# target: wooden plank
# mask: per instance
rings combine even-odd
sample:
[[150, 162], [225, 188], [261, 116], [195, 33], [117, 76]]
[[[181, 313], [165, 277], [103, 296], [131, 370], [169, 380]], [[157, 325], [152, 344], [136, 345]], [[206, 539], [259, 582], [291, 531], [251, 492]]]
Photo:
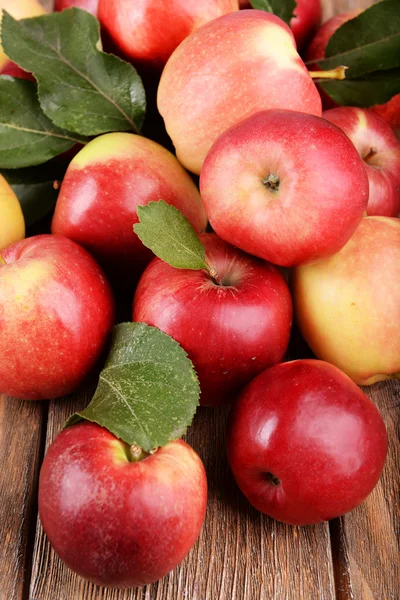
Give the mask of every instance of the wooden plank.
[[24, 579], [30, 575], [30, 563], [32, 548], [29, 547], [29, 540], [33, 541], [34, 528], [31, 532], [29, 524], [31, 518], [36, 519], [36, 487], [41, 440], [43, 418], [47, 407], [42, 404], [34, 402], [25, 402], [0, 395], [0, 527], [0, 599], [5, 600], [20, 600], [23, 596]]
[[[200, 409], [187, 440], [198, 452], [204, 461], [209, 479], [209, 501], [206, 521], [199, 540], [190, 554], [172, 574], [160, 582], [142, 589], [125, 591], [101, 589], [84, 581], [69, 571], [54, 554], [40, 526], [38, 526], [30, 595], [30, 600], [175, 600], [183, 598], [190, 600], [241, 600], [302, 599], [334, 600], [335, 594], [328, 525], [305, 528], [292, 528], [276, 522], [254, 511], [237, 489], [229, 470], [225, 456], [224, 433], [227, 410]], [[51, 404], [48, 424], [49, 440], [55, 436], [70, 413], [84, 406], [90, 396], [90, 392], [72, 399]]]

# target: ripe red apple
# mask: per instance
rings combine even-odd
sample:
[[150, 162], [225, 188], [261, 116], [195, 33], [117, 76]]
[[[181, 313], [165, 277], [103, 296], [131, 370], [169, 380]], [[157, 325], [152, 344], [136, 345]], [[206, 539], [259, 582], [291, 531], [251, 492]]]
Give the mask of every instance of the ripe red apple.
[[73, 7], [77, 7], [87, 11], [96, 16], [97, 16], [98, 2], [100, 0], [55, 0], [54, 11], [61, 11]]
[[294, 38], [290, 29], [281, 19], [265, 11], [250, 10], [236, 12], [216, 19], [193, 33], [176, 49], [164, 69], [158, 91], [158, 107], [177, 152], [178, 159], [191, 171], [199, 174], [206, 155], [211, 146], [220, 134], [250, 115], [269, 108], [285, 108], [321, 116], [321, 101], [317, 90], [304, 64], [297, 53]]
[[99, 266], [85, 250], [70, 240], [60, 236], [40, 235], [15, 243], [2, 252], [4, 263], [0, 262], [0, 391], [11, 396], [31, 400], [54, 398], [73, 392], [85, 378], [101, 354], [109, 332], [114, 322], [114, 304], [111, 291]]
[[368, 195], [368, 179], [363, 162], [354, 146], [341, 130], [322, 118], [286, 110], [271, 110], [258, 113], [228, 130], [214, 144], [204, 163], [200, 180], [201, 193], [209, 220], [215, 232], [225, 240], [243, 250], [282, 266], [291, 266], [309, 262], [334, 253], [346, 243], [359, 224], [367, 207]]
[[298, 323], [304, 337], [316, 356], [335, 365], [344, 371], [359, 385], [368, 385], [380, 380], [400, 376], [400, 220], [384, 217], [368, 217], [363, 220], [353, 236], [340, 252], [327, 259], [295, 269], [293, 275], [293, 291]]
[[369, 182], [369, 196], [367, 214], [394, 217], [400, 213], [400, 144], [389, 125], [377, 115], [365, 109], [350, 107], [340, 107], [323, 112], [323, 117], [341, 128], [348, 136], [354, 144], [363, 160], [367, 171]]
[[207, 481], [202, 461], [191, 447], [181, 440], [170, 443], [136, 463], [128, 445], [98, 425], [86, 422], [73, 426], [60, 433], [48, 450], [41, 469], [39, 487], [39, 514], [44, 529], [56, 553], [74, 572], [100, 585], [125, 588], [140, 586], [160, 579], [173, 569], [187, 554], [197, 539], [205, 516], [207, 497]]
[[80, 151], [71, 162], [62, 184], [52, 224], [52, 231], [66, 236], [81, 244], [95, 256], [114, 280], [131, 284], [155, 255], [144, 246], [133, 232], [133, 224], [138, 222], [137, 206], [161, 199], [179, 208], [199, 233], [205, 229], [207, 220], [198, 190], [191, 179], [172, 154], [161, 146], [141, 136], [127, 133], [112, 133], [95, 138]]
[[9, 60], [7, 60], [0, 69], [0, 75], [7, 75], [15, 77], [29, 80], [34, 82], [35, 80], [32, 74], [27, 72], [22, 69], [15, 63]]
[[[346, 13], [336, 15], [321, 25], [311, 42], [306, 53], [306, 61], [311, 62], [324, 57], [326, 48], [330, 39], [337, 29], [346, 22], [360, 14], [361, 10], [357, 10]], [[388, 103], [374, 106], [370, 109], [386, 121], [392, 128], [398, 137], [400, 134], [400, 94], [396, 94]], [[319, 87], [324, 108], [328, 109], [337, 106], [335, 102]], [[309, 69], [315, 70], [319, 69], [318, 64], [312, 64]]]
[[204, 405], [217, 405], [233, 400], [238, 389], [267, 366], [282, 360], [288, 346], [292, 317], [292, 302], [286, 282], [276, 267], [248, 256], [230, 246], [213, 234], [203, 234], [200, 238], [205, 248], [208, 264], [216, 269], [219, 283], [215, 282], [206, 271], [178, 270], [157, 258], [150, 263], [139, 282], [134, 299], [133, 310], [133, 320], [157, 327], [177, 340], [186, 351], [193, 362], [199, 377], [201, 392], [200, 402]]
[[103, 28], [114, 44], [126, 58], [132, 61], [134, 65], [142, 66], [161, 71], [170, 56], [177, 46], [196, 28], [224, 14], [239, 10], [238, 0], [180, 0], [169, 0], [161, 2], [155, 2], [151, 0], [99, 0], [98, 16]]
[[387, 436], [385, 426], [377, 409], [364, 393], [342, 372], [330, 364], [314, 360], [298, 360], [273, 366], [256, 377], [242, 392], [230, 415], [227, 438], [228, 459], [238, 486], [256, 509], [276, 519], [292, 525], [308, 525], [335, 518], [351, 510], [363, 501], [373, 489], [381, 475], [387, 452]]
[[[303, 48], [320, 23], [322, 16], [322, 11], [321, 0], [296, 0], [296, 6], [294, 12], [294, 16], [290, 21], [290, 26], [295, 37], [298, 49]], [[248, 0], [240, 0], [240, 8], [244, 9], [252, 7]]]

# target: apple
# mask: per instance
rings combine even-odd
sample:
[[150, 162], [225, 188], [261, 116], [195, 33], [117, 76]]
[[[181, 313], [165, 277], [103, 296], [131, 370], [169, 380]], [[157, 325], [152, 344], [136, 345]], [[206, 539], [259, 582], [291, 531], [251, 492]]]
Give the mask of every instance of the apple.
[[225, 243], [214, 234], [203, 234], [200, 238], [205, 248], [208, 264], [217, 270], [217, 280], [213, 280], [205, 270], [194, 271], [177, 269], [155, 257], [142, 275], [135, 294], [133, 306], [133, 320], [157, 327], [178, 341], [193, 362], [198, 375], [201, 389], [200, 404], [213, 406], [232, 401], [238, 389], [266, 367], [282, 360], [288, 346], [292, 317], [292, 301], [286, 282], [276, 267], [246, 255]]
[[151, 251], [144, 247], [133, 231], [133, 224], [138, 222], [137, 206], [161, 199], [179, 208], [199, 233], [206, 228], [207, 220], [198, 190], [191, 179], [172, 154], [161, 146], [141, 136], [128, 133], [111, 133], [97, 137], [85, 146], [70, 163], [61, 187], [52, 224], [53, 233], [64, 235], [79, 243], [96, 257], [113, 280], [130, 286], [154, 256]]
[[0, 75], [7, 75], [12, 76], [18, 78], [27, 79], [27, 80], [35, 82], [35, 79], [32, 74], [27, 72], [22, 69], [15, 63], [9, 60], [7, 60], [0, 69]]
[[207, 214], [214, 231], [226, 241], [249, 253], [282, 266], [292, 266], [315, 260], [336, 252], [347, 242], [359, 224], [367, 207], [368, 195], [368, 179], [363, 162], [353, 144], [338, 127], [319, 117], [287, 110], [271, 110], [258, 113], [236, 125], [219, 137], [208, 154], [201, 173], [200, 188]]
[[[15, 19], [20, 19], [33, 17], [42, 15], [46, 13], [45, 10], [38, 0], [0, 0], [0, 27], [1, 25], [2, 15], [4, 10], [10, 14]], [[9, 60], [7, 56], [4, 52], [0, 43], [0, 71], [4, 68], [6, 64]]]
[[[362, 10], [357, 10], [336, 15], [321, 25], [311, 42], [306, 53], [306, 61], [311, 62], [324, 57], [326, 48], [331, 37], [339, 27], [349, 20], [359, 15]], [[384, 104], [374, 106], [370, 109], [386, 121], [392, 128], [398, 137], [400, 137], [400, 94], [396, 94], [391, 100]], [[324, 107], [327, 109], [337, 106], [335, 102], [319, 87]], [[317, 64], [310, 65], [311, 70], [318, 70], [319, 68]]]
[[23, 399], [32, 400], [55, 398], [71, 393], [80, 385], [100, 356], [114, 321], [114, 304], [110, 288], [99, 266], [87, 252], [72, 241], [60, 236], [40, 235], [13, 244], [3, 251], [0, 266], [0, 388], [2, 393]]
[[23, 213], [18, 199], [13, 190], [4, 177], [5, 176], [0, 175], [0, 213], [1, 217], [0, 222], [0, 251], [10, 245], [24, 238], [25, 234], [25, 225]]
[[267, 12], [255, 10], [245, 10], [226, 15], [207, 24], [190, 35], [173, 53], [162, 74], [158, 91], [158, 107], [176, 150], [177, 157], [184, 166], [195, 173], [199, 173], [207, 152], [218, 137], [231, 126], [260, 111], [272, 108], [285, 108], [321, 116], [321, 102], [317, 89], [296, 50], [295, 41], [291, 30], [281, 19]]
[[182, 440], [173, 441], [137, 462], [128, 445], [103, 428], [93, 423], [84, 422], [66, 429], [59, 434], [48, 450], [41, 469], [39, 485], [39, 514], [44, 529], [56, 553], [76, 573], [100, 585], [125, 588], [141, 586], [160, 579], [173, 569], [187, 554], [197, 539], [204, 520], [207, 500], [207, 481], [202, 461], [192, 448]]
[[386, 217], [365, 217], [351, 239], [340, 252], [327, 259], [295, 269], [293, 275], [293, 290], [298, 324], [304, 337], [316, 356], [337, 366], [350, 376], [358, 385], [369, 385], [377, 381], [400, 376], [400, 220]]
[[239, 10], [238, 0], [180, 0], [170, 0], [166, 2], [155, 2], [151, 0], [99, 0], [98, 15], [104, 31], [123, 56], [131, 60], [133, 64], [154, 70], [161, 71], [170, 56], [177, 46], [196, 28], [222, 15]]
[[96, 16], [97, 16], [98, 0], [55, 0], [54, 11], [61, 11], [72, 7], [76, 7], [84, 10]]
[[235, 479], [242, 492], [256, 509], [280, 521], [294, 525], [308, 525], [335, 518], [353, 509], [365, 499], [377, 483], [383, 468], [387, 452], [387, 436], [384, 423], [376, 407], [362, 391], [340, 370], [325, 362], [314, 360], [297, 360], [271, 367], [260, 374], [243, 390], [229, 417], [227, 440], [228, 459]]
[[[294, 15], [290, 21], [290, 26], [295, 37], [298, 49], [302, 49], [310, 38], [313, 33], [320, 23], [322, 16], [322, 11], [321, 0], [296, 0], [296, 6], [294, 10]], [[244, 9], [252, 7], [248, 0], [240, 0], [240, 8]]]
[[323, 117], [343, 130], [354, 144], [363, 160], [367, 171], [369, 182], [369, 196], [367, 214], [394, 217], [400, 213], [400, 144], [389, 125], [377, 115], [368, 110], [352, 107], [339, 107], [324, 112]]

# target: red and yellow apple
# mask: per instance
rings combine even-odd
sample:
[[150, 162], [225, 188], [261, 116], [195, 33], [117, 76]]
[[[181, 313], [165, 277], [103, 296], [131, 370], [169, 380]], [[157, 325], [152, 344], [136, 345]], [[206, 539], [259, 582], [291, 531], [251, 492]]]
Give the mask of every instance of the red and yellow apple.
[[297, 53], [294, 37], [289, 27], [279, 18], [269, 13], [255, 10], [246, 10], [226, 15], [209, 23], [191, 34], [174, 52], [166, 65], [161, 78], [158, 93], [158, 107], [174, 145], [179, 160], [187, 169], [199, 174], [207, 152], [219, 135], [245, 118], [265, 109], [284, 108], [321, 116], [321, 99], [307, 69]]
[[386, 217], [365, 217], [350, 240], [341, 251], [327, 259], [295, 269], [293, 275], [293, 293], [298, 325], [305, 339], [317, 357], [336, 365], [360, 385], [368, 385], [383, 379], [400, 377], [400, 220]]
[[130, 446], [96, 424], [85, 422], [66, 429], [59, 434], [46, 453], [40, 475], [39, 490], [39, 514], [44, 529], [56, 553], [76, 573], [100, 585], [127, 588], [145, 585], [161, 578], [173, 569], [187, 554], [197, 539], [204, 520], [207, 500], [207, 483], [205, 471], [201, 460], [191, 447], [181, 440], [171, 442], [138, 462]]
[[61, 11], [72, 7], [76, 7], [84, 10], [96, 16], [97, 16], [98, 4], [98, 0], [55, 0], [54, 9], [56, 11]]
[[25, 225], [23, 213], [18, 199], [13, 190], [4, 177], [0, 174], [0, 251], [12, 244], [24, 238], [25, 234]]

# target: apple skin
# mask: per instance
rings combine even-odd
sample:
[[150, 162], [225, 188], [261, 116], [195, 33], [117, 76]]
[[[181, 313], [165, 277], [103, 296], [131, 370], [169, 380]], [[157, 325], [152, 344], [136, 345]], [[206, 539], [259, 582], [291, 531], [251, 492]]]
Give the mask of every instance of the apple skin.
[[138, 284], [133, 303], [133, 320], [157, 327], [177, 340], [186, 351], [193, 362], [200, 381], [201, 393], [200, 404], [213, 406], [232, 401], [238, 389], [266, 367], [282, 360], [288, 345], [292, 320], [292, 302], [287, 284], [276, 267], [253, 258], [228, 245], [214, 234], [203, 234], [200, 238], [205, 248], [208, 263], [217, 270], [222, 285], [215, 284], [207, 272], [176, 269], [156, 257], [148, 266]]
[[207, 498], [207, 479], [202, 461], [193, 449], [182, 440], [171, 442], [139, 462], [130, 462], [127, 456], [129, 446], [100, 426], [87, 422], [66, 429], [59, 434], [48, 450], [41, 469], [39, 485], [39, 514], [44, 529], [55, 551], [68, 567], [83, 577], [99, 585], [127, 588], [145, 585], [164, 577], [185, 557], [197, 539], [205, 517]]
[[294, 301], [298, 324], [304, 337], [316, 356], [335, 365], [344, 371], [359, 385], [369, 385], [381, 380], [400, 376], [400, 220], [386, 217], [365, 217], [352, 238], [340, 252], [327, 259], [295, 269], [292, 278]]
[[[226, 241], [247, 252], [281, 266], [292, 266], [315, 260], [338, 251], [349, 239], [359, 224], [367, 207], [368, 195], [368, 179], [363, 162], [353, 144], [338, 127], [319, 117], [287, 110], [270, 110], [261, 112], [236, 125], [220, 136], [209, 152], [203, 166], [200, 181], [201, 195], [211, 224], [215, 232]], [[271, 189], [266, 181], [268, 177], [278, 177], [278, 190]]]
[[52, 224], [52, 232], [69, 237], [83, 246], [98, 260], [115, 284], [132, 285], [155, 255], [144, 246], [133, 231], [133, 225], [138, 222], [137, 206], [162, 199], [178, 208], [188, 219], [198, 232], [205, 231], [207, 219], [198, 190], [191, 179], [172, 154], [158, 144], [138, 135], [127, 133], [110, 133], [96, 138], [84, 147], [70, 163], [61, 187]]
[[9, 184], [2, 174], [0, 177], [0, 212], [1, 216], [0, 225], [0, 251], [12, 244], [23, 239], [25, 235], [25, 225], [24, 218], [18, 198]]
[[399, 214], [400, 208], [400, 144], [388, 123], [369, 110], [352, 107], [339, 107], [324, 112], [322, 117], [341, 128], [351, 140], [364, 160], [369, 180], [369, 197], [367, 211], [368, 215], [395, 217]]
[[72, 241], [60, 236], [40, 235], [13, 244], [1, 253], [6, 264], [0, 264], [0, 352], [2, 359], [0, 363], [0, 391], [5, 394], [27, 400], [51, 399], [71, 393], [81, 384], [100, 356], [114, 321], [114, 303], [110, 288], [99, 266], [87, 252]]
[[36, 81], [32, 74], [23, 70], [15, 63], [9, 60], [7, 60], [0, 69], [0, 75], [8, 75], [14, 77], [28, 80], [34, 82]]
[[99, 0], [98, 16], [104, 31], [122, 55], [132, 61], [135, 66], [160, 72], [176, 47], [196, 28], [220, 16], [239, 9], [238, 0], [177, 0], [165, 0], [156, 3], [152, 0]]
[[162, 74], [158, 91], [158, 107], [174, 145], [179, 161], [191, 171], [198, 174], [208, 151], [220, 134], [247, 117], [265, 109], [284, 108], [321, 116], [321, 101], [317, 89], [296, 50], [294, 37], [290, 29], [281, 19], [267, 12], [255, 10], [244, 10], [220, 17], [191, 34], [173, 53]]
[[384, 423], [376, 407], [362, 391], [341, 371], [328, 363], [311, 359], [294, 361], [273, 366], [256, 377], [242, 392], [229, 417], [227, 440], [228, 459], [237, 484], [250, 502], [256, 509], [280, 521], [293, 525], [310, 525], [335, 518], [353, 509], [365, 499], [379, 480], [387, 453], [387, 435]]
[[61, 11], [73, 7], [77, 7], [86, 11], [97, 17], [98, 4], [98, 0], [55, 0], [54, 11]]

